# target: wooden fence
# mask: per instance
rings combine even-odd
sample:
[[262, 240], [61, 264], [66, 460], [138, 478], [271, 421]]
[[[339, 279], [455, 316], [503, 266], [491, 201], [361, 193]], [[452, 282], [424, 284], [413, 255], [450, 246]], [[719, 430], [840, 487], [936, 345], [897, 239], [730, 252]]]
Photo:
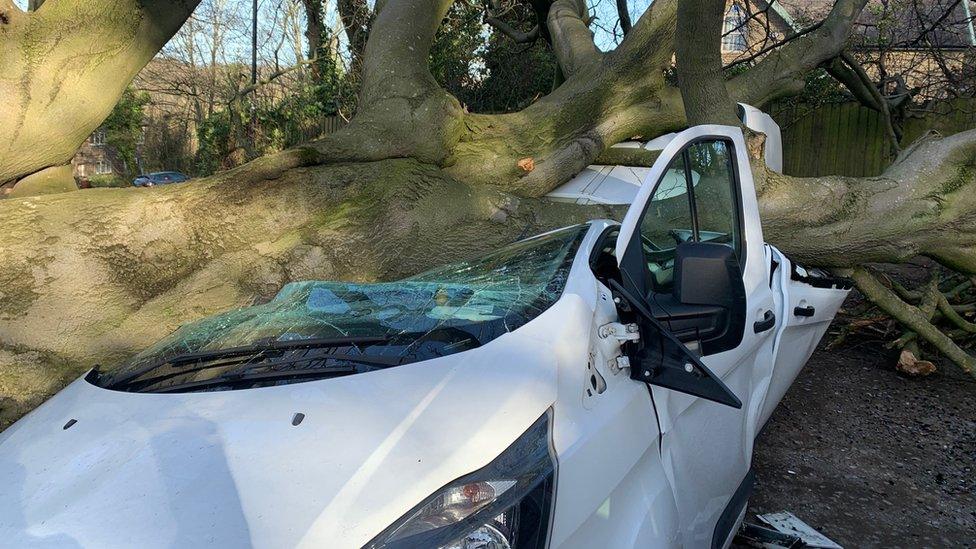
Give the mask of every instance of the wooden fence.
[[[782, 127], [784, 150], [784, 169], [786, 173], [799, 176], [841, 175], [856, 176], [871, 176], [880, 174], [894, 159], [880, 114], [856, 103], [824, 104], [812, 110], [800, 111], [802, 107], [774, 108], [771, 114]], [[907, 146], [927, 131], [934, 129], [945, 135], [976, 127], [976, 100], [959, 99], [910, 111], [905, 123], [902, 146]]]
[[289, 147], [312, 141], [328, 134], [334, 133], [346, 125], [346, 121], [338, 116], [329, 116], [316, 119], [308, 123], [287, 125], [280, 129], [283, 135], [284, 146]]

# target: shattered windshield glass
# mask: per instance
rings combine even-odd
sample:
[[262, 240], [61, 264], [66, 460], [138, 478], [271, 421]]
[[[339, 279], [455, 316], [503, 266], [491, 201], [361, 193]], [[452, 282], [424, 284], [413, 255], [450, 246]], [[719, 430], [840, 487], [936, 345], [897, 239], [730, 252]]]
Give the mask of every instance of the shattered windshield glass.
[[518, 242], [485, 256], [440, 267], [397, 282], [364, 284], [360, 283], [310, 281], [287, 284], [271, 302], [232, 311], [185, 325], [119, 369], [97, 375], [99, 386], [131, 391], [172, 392], [265, 386], [333, 375], [344, 375], [428, 359], [475, 348], [530, 321], [551, 306], [561, 296], [574, 256], [587, 227], [583, 224]]

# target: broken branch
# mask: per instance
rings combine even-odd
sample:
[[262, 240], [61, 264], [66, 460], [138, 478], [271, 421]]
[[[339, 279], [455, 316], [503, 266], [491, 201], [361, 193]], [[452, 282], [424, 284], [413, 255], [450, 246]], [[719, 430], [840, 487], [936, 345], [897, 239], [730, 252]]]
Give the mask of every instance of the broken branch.
[[850, 275], [866, 298], [897, 320], [908, 327], [932, 345], [961, 368], [969, 375], [976, 378], [976, 360], [962, 349], [928, 320], [920, 309], [904, 302], [891, 290], [883, 285], [877, 277], [863, 267], [858, 267]]
[[596, 46], [592, 33], [589, 28], [589, 18], [587, 6], [585, 0], [556, 0], [552, 5], [548, 14], [547, 24], [552, 42], [552, 47], [563, 74], [567, 79], [587, 66], [597, 64], [603, 55]]

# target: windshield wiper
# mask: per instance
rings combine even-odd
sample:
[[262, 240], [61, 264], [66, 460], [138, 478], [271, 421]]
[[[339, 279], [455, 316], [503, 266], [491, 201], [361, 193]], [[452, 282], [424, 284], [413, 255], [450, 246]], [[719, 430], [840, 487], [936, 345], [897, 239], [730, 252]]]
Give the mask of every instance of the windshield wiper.
[[[468, 330], [450, 326], [439, 326], [429, 331], [405, 332], [396, 332], [381, 336], [279, 340], [265, 340], [245, 346], [180, 354], [164, 358], [116, 380], [110, 379], [103, 387], [114, 390], [142, 391], [165, 380], [196, 372], [223, 367], [241, 366], [245, 370], [223, 375], [228, 376], [250, 375], [246, 370], [274, 367], [290, 364], [333, 361], [341, 364], [322, 364], [314, 368], [307, 368], [308, 373], [298, 377], [312, 377], [316, 371], [318, 376], [328, 376], [335, 372], [341, 374], [342, 363], [354, 363], [381, 369], [400, 365], [407, 361], [410, 350], [424, 340], [432, 337], [436, 334], [450, 334], [459, 341], [469, 342], [474, 347], [480, 346], [480, 339]], [[363, 354], [360, 348], [400, 341], [407, 345], [397, 357]], [[315, 350], [344, 347], [354, 347], [360, 354], [332, 352], [315, 352], [298, 355], [301, 350]], [[223, 376], [219, 376], [212, 379], [186, 383], [195, 386], [213, 384]], [[298, 369], [267, 372], [252, 375], [275, 375], [303, 371]], [[165, 373], [141, 379], [155, 370], [168, 365], [170, 369]], [[171, 392], [171, 387], [164, 387], [153, 392]], [[281, 352], [285, 356], [273, 356]]]
[[[232, 365], [251, 360], [270, 352], [295, 350], [380, 344], [388, 342], [400, 334], [388, 336], [379, 336], [344, 338], [325, 338], [278, 341], [266, 341], [251, 345], [215, 350], [180, 354], [157, 361], [139, 370], [117, 380], [113, 380], [107, 388], [117, 389], [135, 383], [151, 384], [151, 382], [191, 372]], [[394, 366], [399, 364], [399, 359], [376, 356], [331, 353], [320, 355], [314, 358], [327, 358], [385, 366]], [[171, 365], [176, 371], [143, 380], [137, 379], [165, 365]], [[192, 368], [182, 367], [194, 364]]]
[[212, 379], [183, 383], [164, 387], [152, 392], [157, 393], [171, 393], [188, 392], [198, 389], [216, 386], [233, 385], [231, 386], [243, 385], [248, 386], [258, 382], [267, 381], [276, 381], [286, 379], [337, 377], [359, 373], [359, 368], [351, 365], [322, 368], [311, 368], [291, 370], [284, 370], [255, 373], [228, 373]]
[[378, 336], [343, 338], [323, 338], [284, 340], [266, 340], [262, 342], [244, 346], [182, 354], [167, 358], [154, 364], [151, 368], [169, 364], [174, 366], [194, 362], [199, 362], [221, 358], [229, 358], [271, 351], [329, 347], [352, 346], [386, 343], [400, 334], [388, 336]]

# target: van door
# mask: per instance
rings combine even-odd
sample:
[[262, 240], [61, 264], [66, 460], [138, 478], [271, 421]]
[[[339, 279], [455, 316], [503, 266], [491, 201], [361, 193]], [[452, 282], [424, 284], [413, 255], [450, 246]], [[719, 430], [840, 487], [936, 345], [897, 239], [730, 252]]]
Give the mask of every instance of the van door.
[[772, 277], [774, 290], [781, 298], [780, 314], [784, 321], [775, 336], [774, 349], [774, 367], [768, 390], [763, 402], [757, 425], [762, 427], [791, 385], [816, 348], [852, 287], [852, 282], [816, 271], [809, 271], [795, 264], [773, 246], [767, 246], [777, 268]]
[[696, 126], [681, 133], [668, 144], [646, 178], [621, 227], [616, 250], [621, 276], [617, 291], [638, 314], [643, 348], [630, 350], [632, 377], [650, 383], [661, 432], [661, 451], [677, 504], [684, 547], [726, 546], [743, 512], [750, 487], [750, 465], [760, 409], [773, 369], [773, 337], [783, 320], [776, 312], [754, 186], [741, 130], [733, 126]]

